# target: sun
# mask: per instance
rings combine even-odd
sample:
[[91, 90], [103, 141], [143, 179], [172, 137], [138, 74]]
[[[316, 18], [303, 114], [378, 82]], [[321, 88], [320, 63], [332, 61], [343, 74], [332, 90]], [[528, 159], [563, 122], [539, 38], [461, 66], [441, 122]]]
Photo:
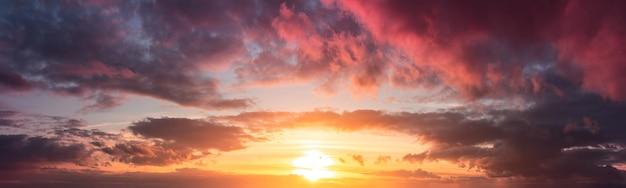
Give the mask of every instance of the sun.
[[329, 178], [334, 177], [335, 173], [328, 170], [327, 167], [331, 166], [333, 163], [332, 159], [327, 155], [318, 150], [310, 150], [304, 152], [303, 151], [304, 155], [297, 158], [293, 161], [293, 165], [296, 169], [292, 170], [292, 174], [302, 175], [307, 180], [314, 182], [322, 178]]

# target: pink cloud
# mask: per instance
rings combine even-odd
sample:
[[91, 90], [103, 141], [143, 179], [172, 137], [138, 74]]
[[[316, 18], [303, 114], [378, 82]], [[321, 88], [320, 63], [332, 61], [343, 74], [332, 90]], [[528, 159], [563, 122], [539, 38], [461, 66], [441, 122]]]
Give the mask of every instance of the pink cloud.
[[317, 86], [315, 91], [325, 94], [335, 94], [346, 88], [357, 97], [367, 96], [376, 97], [380, 86], [385, 84], [386, 78], [385, 68], [386, 64], [384, 55], [372, 47], [376, 48], [367, 32], [361, 32], [359, 26], [348, 15], [340, 15], [337, 19], [330, 20], [323, 18], [329, 14], [336, 14], [336, 10], [323, 9], [312, 11], [302, 11], [300, 7], [291, 6], [284, 3], [280, 7], [279, 13], [271, 22], [272, 29], [249, 30], [249, 39], [261, 47], [260, 52], [248, 63], [237, 65], [236, 73], [239, 80], [245, 83], [254, 83], [264, 85], [275, 85], [284, 82], [311, 82]]
[[[336, 1], [337, 7], [352, 13], [375, 37], [379, 44], [388, 44], [404, 53], [413, 64], [406, 66], [394, 66], [392, 80], [393, 85], [407, 86], [413, 83], [426, 84], [422, 80], [429, 80], [430, 71], [445, 84], [453, 87], [470, 98], [507, 95], [513, 93], [535, 93], [547, 83], [537, 82], [537, 77], [542, 77], [544, 70], [527, 71], [536, 63], [543, 61], [542, 66], [550, 67], [549, 61], [558, 61], [557, 74], [565, 74], [572, 82], [581, 82], [585, 90], [597, 92], [611, 99], [623, 100], [626, 95], [623, 85], [626, 80], [620, 73], [626, 69], [626, 65], [621, 60], [624, 56], [621, 50], [626, 42], [621, 37], [626, 31], [622, 23], [625, 17], [623, 4], [618, 1], [610, 1], [601, 3], [580, 1], [549, 1], [530, 3], [519, 1], [446, 2], [428, 1]], [[571, 66], [582, 74], [582, 78], [571, 75]], [[559, 60], [551, 58], [548, 51], [551, 47], [554, 55]], [[329, 7], [333, 2], [325, 2]]]
[[563, 14], [563, 20], [560, 25], [562, 34], [556, 42], [556, 45], [560, 51], [559, 57], [561, 66], [578, 68], [582, 75], [575, 75], [574, 79], [581, 82], [584, 89], [597, 92], [611, 99], [626, 100], [626, 76], [622, 73], [626, 71], [626, 64], [623, 60], [626, 56], [623, 49], [626, 47], [626, 39], [623, 37], [626, 33], [626, 27], [623, 23], [626, 18], [626, 7], [618, 1], [609, 1], [606, 3], [594, 3], [583, 1], [572, 1], [566, 8]]

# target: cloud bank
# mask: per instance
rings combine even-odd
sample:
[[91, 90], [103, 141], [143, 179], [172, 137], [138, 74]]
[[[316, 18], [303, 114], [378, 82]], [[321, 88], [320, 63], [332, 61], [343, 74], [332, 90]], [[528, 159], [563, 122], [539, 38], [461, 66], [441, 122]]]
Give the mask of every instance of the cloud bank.
[[250, 98], [226, 98], [216, 73], [231, 70], [242, 87], [308, 82], [317, 85], [316, 92], [333, 94], [345, 89], [357, 96], [377, 97], [382, 87], [388, 85], [396, 89], [415, 88], [426, 90], [439, 89], [463, 99], [495, 99], [513, 95], [534, 95], [547, 92], [562, 93], [561, 88], [545, 81], [556, 75], [581, 86], [582, 90], [615, 100], [623, 100], [626, 92], [622, 90], [624, 79], [620, 74], [624, 69], [621, 50], [625, 42], [621, 37], [626, 30], [621, 22], [626, 17], [622, 1], [587, 2], [583, 1], [552, 1], [529, 3], [522, 1], [486, 1], [476, 2], [450, 1], [335, 1], [309, 2], [305, 1], [267, 2], [200, 1], [174, 2], [115, 1], [106, 3], [97, 1], [37, 1], [3, 2], [2, 17], [2, 59], [0, 63], [0, 83], [4, 92], [22, 92], [36, 89], [93, 99], [95, 103], [86, 110], [106, 109], [121, 105], [125, 93], [148, 96], [187, 106], [209, 109], [247, 108], [254, 103]]

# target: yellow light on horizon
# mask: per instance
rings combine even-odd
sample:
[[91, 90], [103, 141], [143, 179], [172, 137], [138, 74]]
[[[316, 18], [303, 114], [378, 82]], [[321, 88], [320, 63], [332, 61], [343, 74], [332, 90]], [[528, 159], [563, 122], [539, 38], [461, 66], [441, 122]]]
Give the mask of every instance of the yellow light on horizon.
[[303, 151], [304, 155], [297, 158], [293, 161], [293, 166], [297, 169], [293, 169], [292, 174], [301, 175], [306, 179], [310, 181], [314, 182], [322, 178], [330, 178], [334, 177], [335, 173], [328, 170], [327, 167], [333, 165], [332, 159], [327, 155], [318, 150], [309, 150], [304, 152]]

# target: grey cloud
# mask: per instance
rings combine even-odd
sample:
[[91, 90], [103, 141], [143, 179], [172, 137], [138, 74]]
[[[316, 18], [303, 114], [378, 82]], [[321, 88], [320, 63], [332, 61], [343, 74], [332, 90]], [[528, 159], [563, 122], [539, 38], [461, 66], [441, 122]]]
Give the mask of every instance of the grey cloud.
[[[119, 162], [138, 165], [165, 166], [175, 164], [177, 164], [197, 158], [191, 155], [194, 150], [187, 148], [168, 148], [167, 146], [159, 145], [149, 145], [146, 143], [119, 143], [114, 146], [108, 147], [103, 147], [101, 151], [111, 156], [114, 161], [119, 161]], [[203, 157], [211, 153], [203, 153], [203, 155], [199, 155], [199, 157]]]
[[[92, 2], [74, 1], [29, 1], [3, 2], [3, 7], [0, 11], [4, 21], [0, 28], [4, 34], [0, 37], [3, 41], [1, 66], [9, 68], [0, 72], [1, 86], [16, 90], [23, 90], [32, 87], [39, 89], [80, 96], [96, 95], [93, 99], [97, 104], [86, 107], [86, 110], [98, 110], [118, 106], [120, 102], [112, 102], [109, 92], [125, 92], [167, 100], [181, 105], [211, 109], [244, 108], [252, 104], [251, 99], [223, 99], [218, 87], [219, 82], [200, 70], [212, 69], [233, 62], [236, 57], [245, 51], [240, 36], [240, 28], [227, 23], [232, 23], [234, 18], [223, 13], [237, 7], [229, 1], [217, 2], [180, 2], [160, 1], [153, 3], [138, 1], [124, 1], [107, 3], [96, 6]], [[216, 11], [193, 11], [199, 7], [212, 8]], [[206, 20], [213, 20], [219, 23], [210, 23]]]
[[30, 137], [26, 135], [0, 135], [0, 170], [18, 170], [28, 168], [33, 168], [39, 165], [60, 162], [64, 162], [73, 163], [79, 165], [85, 165], [90, 153], [84, 145], [80, 144], [63, 144], [59, 139], [40, 137]]
[[200, 149], [216, 149], [222, 151], [230, 151], [245, 148], [245, 144], [252, 141], [262, 140], [261, 138], [257, 138], [247, 133], [241, 127], [228, 126], [209, 121], [193, 119], [179, 118], [149, 118], [143, 121], [136, 122], [128, 128], [135, 134], [143, 136], [147, 138], [159, 138], [168, 141], [172, 141], [176, 146]]

